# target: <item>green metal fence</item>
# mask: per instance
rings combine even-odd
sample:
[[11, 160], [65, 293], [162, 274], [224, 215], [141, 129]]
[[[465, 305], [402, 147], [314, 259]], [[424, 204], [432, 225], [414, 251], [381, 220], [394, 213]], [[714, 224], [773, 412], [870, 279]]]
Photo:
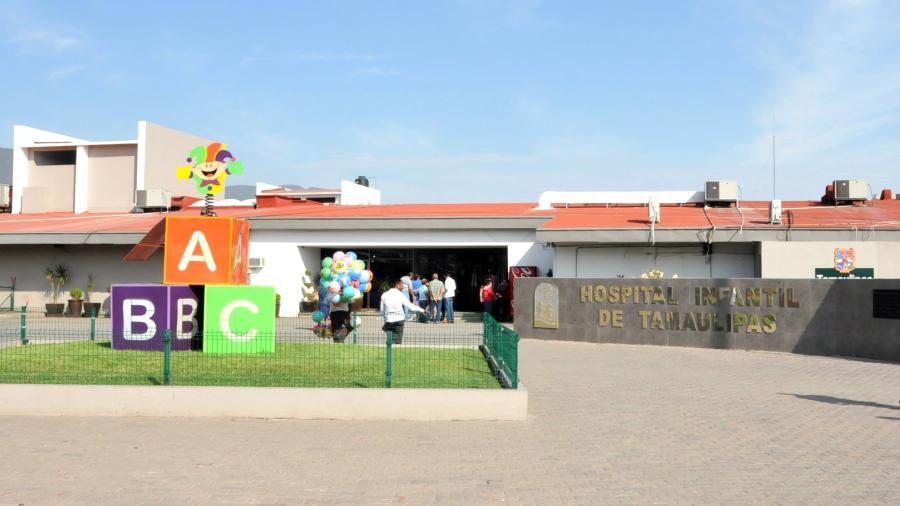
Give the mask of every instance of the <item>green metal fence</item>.
[[0, 286], [0, 311], [15, 311], [15, 277], [10, 278], [11, 285], [4, 285]]
[[504, 388], [517, 388], [518, 382], [518, 335], [512, 330], [498, 322], [486, 312], [483, 316], [483, 343], [482, 350], [489, 364]]
[[[406, 321], [401, 336], [383, 330], [384, 320], [376, 313], [353, 314], [354, 329], [342, 339], [334, 339], [328, 325], [316, 324], [308, 313], [292, 318], [278, 318], [275, 333], [270, 336], [274, 342], [272, 351], [252, 351], [242, 343], [212, 333], [191, 337], [189, 347], [168, 329], [168, 351], [146, 351], [117, 349], [120, 339], [113, 340], [110, 318], [49, 317], [39, 310], [0, 314], [0, 383], [135, 384], [324, 387], [489, 388], [515, 387], [515, 365], [515, 341], [505, 332], [486, 329], [487, 325], [500, 325], [476, 313], [464, 314], [453, 324]], [[227, 341], [227, 350], [215, 345]]]

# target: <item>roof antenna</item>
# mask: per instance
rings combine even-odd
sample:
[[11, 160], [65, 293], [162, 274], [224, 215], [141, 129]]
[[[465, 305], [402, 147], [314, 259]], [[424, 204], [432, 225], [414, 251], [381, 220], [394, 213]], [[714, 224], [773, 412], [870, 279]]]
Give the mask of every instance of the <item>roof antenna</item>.
[[776, 172], [775, 149], [775, 134], [772, 137], [772, 149], [773, 183], [773, 189], [772, 200], [776, 200]]

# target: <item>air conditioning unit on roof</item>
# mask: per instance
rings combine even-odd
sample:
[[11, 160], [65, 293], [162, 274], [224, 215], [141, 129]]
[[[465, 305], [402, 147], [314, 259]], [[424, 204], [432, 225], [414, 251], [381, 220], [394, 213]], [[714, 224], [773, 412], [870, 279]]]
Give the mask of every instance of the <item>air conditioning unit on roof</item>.
[[738, 186], [736, 181], [707, 181], [705, 184], [705, 202], [736, 202], [738, 199]]
[[778, 224], [782, 223], [782, 200], [771, 200], [769, 207], [770, 224]]
[[11, 202], [10, 197], [11, 189], [10, 185], [2, 184], [0, 187], [0, 208], [8, 208], [11, 206]]
[[164, 190], [145, 189], [145, 190], [136, 190], [136, 201], [135, 206], [142, 209], [153, 208], [166, 208], [170, 207], [172, 193], [168, 191]]
[[834, 196], [835, 201], [864, 201], [869, 199], [869, 195], [868, 184], [866, 180], [835, 180], [833, 184]]

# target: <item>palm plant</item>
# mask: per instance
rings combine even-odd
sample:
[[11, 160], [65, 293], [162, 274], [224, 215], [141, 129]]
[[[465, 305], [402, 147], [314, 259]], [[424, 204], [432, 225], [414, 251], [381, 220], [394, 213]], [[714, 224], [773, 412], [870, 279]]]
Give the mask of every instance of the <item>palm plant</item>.
[[58, 303], [58, 300], [61, 287], [66, 283], [69, 277], [69, 271], [67, 265], [62, 263], [59, 263], [46, 268], [44, 275], [49, 284], [51, 296], [54, 304]]
[[86, 302], [90, 302], [91, 293], [95, 290], [95, 281], [93, 273], [88, 273], [87, 278], [85, 297]]

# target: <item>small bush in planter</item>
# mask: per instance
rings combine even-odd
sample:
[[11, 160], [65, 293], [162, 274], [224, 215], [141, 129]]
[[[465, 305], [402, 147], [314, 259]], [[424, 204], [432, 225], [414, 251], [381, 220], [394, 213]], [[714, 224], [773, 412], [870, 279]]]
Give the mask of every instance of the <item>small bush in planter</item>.
[[82, 313], [83, 305], [83, 298], [84, 292], [79, 288], [72, 288], [69, 293], [71, 298], [69, 301], [67, 316], [80, 317]]
[[91, 301], [91, 295], [95, 289], [95, 278], [93, 273], [88, 273], [87, 278], [87, 283], [84, 298], [85, 301], [83, 306], [84, 310], [84, 317], [100, 316], [101, 307], [101, 303]]

